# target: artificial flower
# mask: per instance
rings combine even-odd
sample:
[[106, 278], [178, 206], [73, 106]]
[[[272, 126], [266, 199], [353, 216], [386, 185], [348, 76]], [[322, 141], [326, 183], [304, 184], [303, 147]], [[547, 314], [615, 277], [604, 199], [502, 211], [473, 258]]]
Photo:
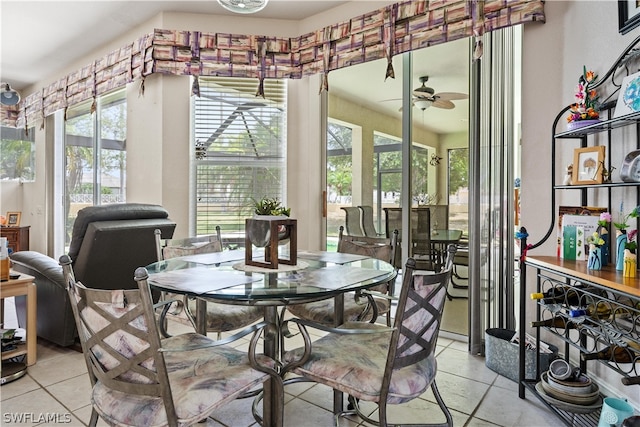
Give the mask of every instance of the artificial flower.
[[633, 218], [639, 218], [640, 216], [640, 206], [636, 206], [629, 214], [623, 217], [622, 214], [622, 210], [623, 206], [621, 202], [621, 206], [620, 215], [621, 221], [613, 223], [616, 228], [620, 230], [626, 230], [629, 226], [630, 225], [626, 222], [630, 219]]
[[625, 249], [627, 249], [634, 254], [637, 248], [637, 242], [635, 238], [636, 238], [638, 231], [639, 230], [635, 229], [630, 231], [627, 235], [627, 241], [625, 244]]
[[599, 246], [597, 247], [604, 245], [605, 243], [604, 239], [602, 239], [598, 233], [594, 232], [592, 235], [587, 237], [587, 241], [590, 245]]
[[599, 118], [598, 105], [598, 96], [595, 89], [590, 88], [590, 85], [595, 83], [598, 76], [591, 70], [587, 71], [585, 66], [583, 66], [583, 74], [579, 77], [578, 84], [576, 87], [575, 100], [576, 102], [570, 106], [570, 113], [567, 117], [567, 122], [572, 122], [582, 120], [593, 120]]
[[601, 213], [598, 221], [598, 225], [605, 227], [609, 223], [612, 221], [612, 215], [608, 212], [604, 212], [602, 213]]

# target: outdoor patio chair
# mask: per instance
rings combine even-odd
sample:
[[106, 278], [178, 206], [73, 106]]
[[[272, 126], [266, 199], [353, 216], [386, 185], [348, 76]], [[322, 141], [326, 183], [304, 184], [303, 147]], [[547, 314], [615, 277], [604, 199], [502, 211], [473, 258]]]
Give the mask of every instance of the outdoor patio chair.
[[361, 211], [362, 224], [364, 231], [365, 236], [370, 237], [380, 237], [384, 236], [384, 233], [377, 233], [374, 223], [373, 206], [357, 206]]
[[341, 207], [341, 209], [345, 211], [345, 225], [347, 234], [353, 236], [366, 236], [362, 228], [361, 210], [357, 207]]

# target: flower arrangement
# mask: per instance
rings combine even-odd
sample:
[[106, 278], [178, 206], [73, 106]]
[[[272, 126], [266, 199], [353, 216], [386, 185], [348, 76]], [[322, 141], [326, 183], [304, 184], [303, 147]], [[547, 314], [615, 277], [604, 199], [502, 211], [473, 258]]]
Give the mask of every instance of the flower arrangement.
[[630, 231], [627, 235], [627, 241], [625, 244], [625, 249], [630, 251], [631, 253], [635, 253], [637, 248], [637, 243], [636, 238], [638, 230], [635, 229]]
[[618, 222], [614, 222], [613, 224], [617, 229], [621, 230], [625, 230], [629, 227], [628, 220], [632, 218], [640, 218], [640, 206], [636, 206], [630, 213], [625, 216], [622, 215], [623, 209], [623, 205], [621, 202], [620, 211], [620, 216], [621, 220]]
[[593, 245], [597, 247], [599, 247], [605, 244], [605, 240], [600, 236], [598, 232], [594, 232], [593, 234], [587, 237], [587, 242], [589, 245]]
[[598, 105], [598, 96], [595, 89], [590, 89], [590, 85], [594, 84], [598, 76], [592, 71], [588, 71], [584, 65], [583, 67], [583, 74], [579, 77], [578, 84], [576, 88], [575, 98], [576, 102], [570, 106], [570, 113], [567, 119], [568, 123], [584, 120], [595, 120], [599, 118]]

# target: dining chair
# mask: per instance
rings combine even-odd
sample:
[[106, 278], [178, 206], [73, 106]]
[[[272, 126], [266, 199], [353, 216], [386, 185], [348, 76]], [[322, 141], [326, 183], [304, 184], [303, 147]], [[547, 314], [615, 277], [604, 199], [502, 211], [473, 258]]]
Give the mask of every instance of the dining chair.
[[[256, 389], [269, 379], [281, 385], [280, 378], [273, 369], [274, 361], [261, 354], [256, 354], [256, 349], [263, 333], [263, 323], [220, 342], [195, 333], [187, 333], [164, 339], [160, 339], [148, 279], [147, 270], [143, 267], [137, 268], [134, 274], [138, 289], [88, 289], [75, 279], [70, 257], [63, 254], [60, 261], [92, 387], [91, 396], [92, 411], [89, 426], [96, 426], [99, 416], [109, 425], [142, 427], [147, 426], [188, 426], [204, 420], [220, 407]], [[223, 344], [234, 341], [253, 332], [248, 353]]]
[[461, 272], [457, 268], [461, 266], [468, 269], [469, 263], [469, 243], [468, 236], [463, 235], [458, 244], [458, 249], [454, 258], [453, 263], [452, 280], [451, 278], [452, 286], [455, 288], [463, 289], [468, 288], [468, 282], [465, 286], [465, 284], [456, 283], [454, 279], [463, 280], [468, 280], [468, 276], [463, 276]]
[[362, 225], [365, 236], [370, 237], [380, 237], [384, 236], [384, 233], [377, 233], [374, 223], [374, 212], [372, 206], [365, 205], [361, 205], [357, 207], [361, 210]]
[[[420, 270], [434, 270], [438, 268], [438, 258], [431, 243], [430, 232], [431, 234], [431, 214], [430, 207], [420, 206], [411, 209], [412, 243], [410, 246], [410, 252], [408, 256], [414, 258]], [[387, 236], [394, 230], [398, 230], [398, 243], [399, 247], [401, 243], [402, 227], [402, 208], [382, 208], [385, 212], [385, 232]], [[402, 251], [398, 249], [394, 264], [398, 268], [402, 268]]]
[[341, 207], [341, 209], [345, 211], [345, 225], [347, 234], [354, 236], [366, 236], [362, 228], [361, 210], [357, 207]]
[[[239, 329], [250, 325], [263, 318], [264, 312], [263, 307], [223, 304], [206, 299], [206, 331], [216, 333], [219, 340], [222, 333]], [[156, 250], [159, 261], [177, 257], [217, 252], [222, 252], [223, 248], [220, 226], [216, 226], [216, 234], [180, 239], [161, 239], [160, 235], [156, 232]], [[181, 295], [181, 301], [177, 301], [168, 313], [172, 318], [183, 323], [189, 322], [197, 331], [196, 304], [196, 298]], [[161, 327], [163, 335], [168, 335], [164, 329], [166, 322], [162, 321]], [[163, 298], [176, 298], [176, 295], [163, 295]]]
[[[386, 426], [390, 423], [388, 419], [388, 405], [406, 403], [422, 395], [430, 387], [445, 419], [443, 423], [419, 425], [453, 426], [452, 417], [438, 390], [436, 383], [437, 364], [435, 352], [446, 296], [446, 288], [451, 275], [453, 258], [456, 250], [455, 245], [449, 245], [444, 269], [436, 274], [416, 271], [415, 261], [410, 258], [406, 265], [393, 328], [359, 322], [350, 323], [338, 328], [329, 328], [301, 319], [290, 319], [289, 323], [296, 323], [305, 340], [305, 346], [286, 352], [284, 358], [292, 371], [303, 379], [326, 385], [339, 392], [347, 393], [353, 409], [336, 414], [335, 422], [337, 426], [339, 417], [354, 413], [367, 422], [375, 425]], [[373, 402], [377, 404], [378, 420], [362, 412], [359, 401]], [[307, 328], [314, 327], [330, 333], [311, 343]]]
[[[361, 293], [351, 292], [344, 294], [344, 301], [343, 318], [345, 322], [352, 321], [364, 321], [375, 322], [380, 315], [386, 315], [388, 326], [391, 322], [391, 298], [394, 293], [395, 278], [389, 282], [382, 284]], [[357, 255], [361, 255], [381, 260], [390, 263], [394, 259], [397, 246], [397, 233], [394, 233], [391, 239], [344, 235], [344, 227], [340, 226], [337, 252]], [[335, 326], [335, 303], [333, 298], [330, 298], [307, 303], [287, 305], [285, 309], [295, 316], [314, 321], [329, 326]], [[284, 309], [281, 314], [281, 320], [285, 313]]]

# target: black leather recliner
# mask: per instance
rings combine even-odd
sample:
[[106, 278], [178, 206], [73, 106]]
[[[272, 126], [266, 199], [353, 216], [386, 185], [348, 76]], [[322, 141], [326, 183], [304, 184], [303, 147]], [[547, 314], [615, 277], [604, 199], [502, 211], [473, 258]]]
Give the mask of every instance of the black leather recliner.
[[[80, 210], [74, 223], [68, 256], [72, 259], [76, 279], [91, 288], [107, 289], [138, 288], [133, 278], [135, 269], [157, 261], [154, 229], [161, 229], [162, 238], [172, 238], [176, 224], [168, 218], [168, 213], [162, 206], [136, 203], [128, 203], [87, 207]], [[37, 335], [61, 346], [69, 346], [74, 344], [77, 335], [75, 322], [65, 287], [62, 270], [57, 260], [35, 251], [20, 251], [10, 255], [13, 270], [33, 276], [37, 287]], [[26, 298], [16, 296], [16, 310], [20, 327], [26, 326]]]

